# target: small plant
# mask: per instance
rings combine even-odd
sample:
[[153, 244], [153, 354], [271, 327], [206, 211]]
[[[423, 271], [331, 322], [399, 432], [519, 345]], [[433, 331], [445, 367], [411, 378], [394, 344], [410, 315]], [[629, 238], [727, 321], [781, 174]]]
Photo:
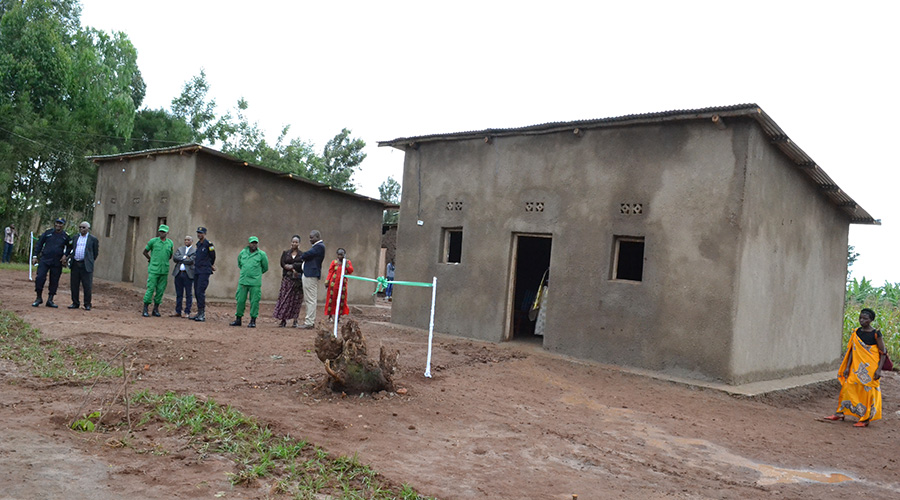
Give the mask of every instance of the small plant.
[[101, 414], [99, 411], [95, 411], [84, 417], [75, 421], [71, 424], [71, 428], [76, 431], [83, 432], [94, 432], [97, 426], [95, 420], [98, 424]]

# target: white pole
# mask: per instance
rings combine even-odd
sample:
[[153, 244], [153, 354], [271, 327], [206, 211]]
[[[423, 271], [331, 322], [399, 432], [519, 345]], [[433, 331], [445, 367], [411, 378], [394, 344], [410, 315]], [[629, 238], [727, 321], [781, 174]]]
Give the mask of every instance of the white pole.
[[427, 378], [431, 378], [431, 373], [430, 366], [431, 368], [432, 350], [433, 333], [436, 291], [436, 277], [433, 278], [432, 293], [432, 297], [430, 317], [428, 345], [427, 353], [426, 368], [424, 375]]
[[[345, 255], [342, 264], [339, 284], [339, 288], [338, 293], [336, 299], [336, 304], [334, 313], [334, 321], [333, 334], [334, 338], [337, 338], [337, 332], [338, 320], [340, 315], [341, 305], [341, 299], [344, 275], [346, 266], [347, 258], [346, 253]], [[328, 304], [326, 304], [327, 309]]]
[[33, 256], [33, 249], [34, 245], [33, 230], [30, 234], [30, 246], [28, 262], [29, 276], [29, 281], [33, 281], [32, 274], [33, 268], [32, 264]]

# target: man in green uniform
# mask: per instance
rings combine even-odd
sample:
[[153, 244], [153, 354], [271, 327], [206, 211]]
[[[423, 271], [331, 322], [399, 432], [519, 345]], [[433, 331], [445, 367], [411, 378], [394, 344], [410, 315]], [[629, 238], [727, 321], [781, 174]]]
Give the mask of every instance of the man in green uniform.
[[150, 240], [143, 251], [143, 255], [148, 259], [148, 273], [147, 290], [143, 299], [143, 306], [142, 317], [148, 317], [148, 307], [152, 299], [154, 305], [152, 315], [156, 317], [161, 316], [158, 309], [163, 297], [167, 284], [167, 280], [170, 268], [168, 263], [172, 258], [174, 250], [174, 243], [167, 236], [170, 229], [166, 224], [161, 224], [158, 229], [158, 236]]
[[258, 248], [258, 237], [252, 236], [248, 239], [249, 244], [240, 253], [237, 260], [240, 276], [236, 294], [237, 305], [236, 310], [236, 319], [229, 326], [241, 326], [248, 292], [250, 296], [250, 314], [251, 318], [248, 328], [255, 328], [259, 310], [259, 303], [261, 295], [262, 274], [268, 271], [268, 261], [266, 253]]

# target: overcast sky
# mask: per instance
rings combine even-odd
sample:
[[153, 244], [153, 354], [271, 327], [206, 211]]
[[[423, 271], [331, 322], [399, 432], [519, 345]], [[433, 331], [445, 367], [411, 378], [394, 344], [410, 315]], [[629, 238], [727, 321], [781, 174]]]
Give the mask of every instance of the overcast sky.
[[883, 222], [882, 227], [851, 225], [850, 242], [862, 254], [852, 269], [853, 276], [900, 283], [900, 206], [895, 200], [900, 172], [895, 146], [900, 131], [897, 70], [899, 2], [757, 1], [650, 2], [350, 1], [335, 2], [195, 0], [136, 2], [117, 0], [83, 0], [82, 24], [107, 31], [124, 31], [137, 48], [139, 65], [148, 88], [144, 106], [167, 109], [186, 81], [204, 69], [221, 114], [243, 97], [249, 101], [249, 119], [259, 122], [273, 142], [283, 125], [292, 125], [290, 136], [313, 142], [318, 150], [345, 126], [366, 142], [368, 155], [355, 179], [360, 193], [377, 197], [379, 185], [390, 175], [401, 181], [403, 153], [392, 148], [378, 148], [376, 142], [406, 136], [506, 127], [755, 102], [860, 205]]

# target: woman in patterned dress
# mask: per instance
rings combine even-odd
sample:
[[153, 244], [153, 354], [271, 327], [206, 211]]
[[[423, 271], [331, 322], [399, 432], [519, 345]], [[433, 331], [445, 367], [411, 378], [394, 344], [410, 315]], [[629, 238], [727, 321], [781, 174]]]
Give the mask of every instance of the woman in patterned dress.
[[279, 327], [285, 327], [288, 319], [292, 319], [294, 328], [298, 327], [298, 319], [303, 297], [303, 291], [300, 274], [294, 270], [295, 260], [301, 253], [299, 246], [301, 238], [295, 234], [291, 240], [291, 248], [283, 252], [280, 263], [283, 273], [282, 281], [278, 299], [273, 314], [275, 318], [281, 320]]
[[854, 427], [867, 427], [871, 421], [881, 419], [882, 407], [882, 397], [880, 389], [880, 381], [886, 354], [886, 349], [881, 332], [870, 325], [876, 316], [875, 312], [867, 307], [860, 311], [859, 321], [860, 327], [852, 332], [845, 355], [838, 372], [841, 388], [838, 407], [834, 414], [823, 418], [832, 421], [844, 420], [846, 415], [852, 415], [858, 417], [858, 422], [854, 423]]

